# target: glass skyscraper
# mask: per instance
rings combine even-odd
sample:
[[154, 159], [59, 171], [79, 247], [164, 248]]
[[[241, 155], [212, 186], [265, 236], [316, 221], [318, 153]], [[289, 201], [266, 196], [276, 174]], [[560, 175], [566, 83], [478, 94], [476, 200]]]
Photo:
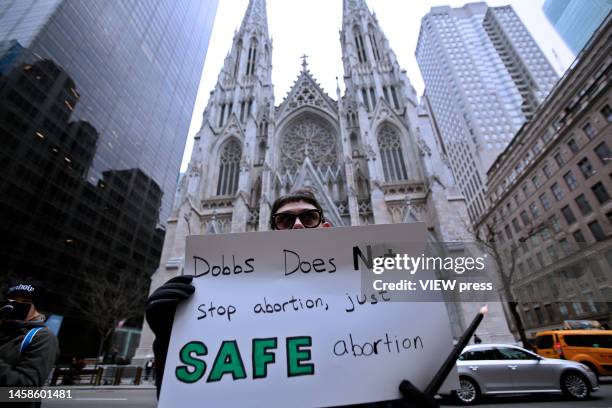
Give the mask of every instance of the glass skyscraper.
[[576, 54], [580, 52], [594, 32], [612, 10], [612, 0], [546, 0], [543, 6], [543, 12], [571, 50]]
[[169, 215], [198, 86], [217, 8], [217, 0], [147, 0], [125, 1], [97, 0], [5, 0], [0, 5], [0, 200], [0, 251], [3, 261], [3, 277], [26, 275], [44, 283], [48, 292], [42, 307], [46, 312], [63, 316], [64, 322], [60, 334], [60, 347], [64, 353], [92, 355], [92, 344], [82, 339], [95, 337], [76, 304], [86, 301], [90, 290], [86, 276], [103, 276], [112, 283], [122, 276], [149, 277], [158, 265], [164, 237], [164, 224]]
[[470, 219], [474, 222], [486, 209], [485, 194], [487, 171], [499, 153], [503, 151], [521, 125], [532, 117], [537, 107], [545, 98], [557, 81], [558, 76], [524, 25], [511, 6], [489, 7], [483, 1], [456, 8], [446, 6], [432, 7], [430, 12], [423, 17], [416, 52], [416, 56], [425, 84], [425, 95], [448, 154], [450, 166], [461, 190], [466, 198]]

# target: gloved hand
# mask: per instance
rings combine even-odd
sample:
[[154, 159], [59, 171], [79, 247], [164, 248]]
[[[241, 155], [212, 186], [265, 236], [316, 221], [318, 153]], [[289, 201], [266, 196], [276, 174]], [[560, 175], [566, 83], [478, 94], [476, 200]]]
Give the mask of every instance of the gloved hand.
[[425, 393], [420, 390], [409, 381], [404, 379], [399, 385], [399, 389], [403, 397], [401, 401], [402, 401], [402, 406], [408, 408], [416, 407], [421, 408], [440, 408], [437, 402], [433, 396]]
[[156, 384], [158, 397], [163, 377], [163, 373], [176, 307], [180, 303], [192, 295], [195, 289], [191, 283], [194, 276], [188, 275], [173, 277], [154, 291], [148, 299], [146, 305], [146, 319], [155, 336], [153, 347], [156, 363]]
[[173, 277], [154, 291], [148, 299], [146, 305], [146, 318], [149, 325], [157, 339], [169, 339], [170, 337], [176, 306], [182, 301], [188, 298], [196, 290], [191, 283], [194, 276], [188, 275]]

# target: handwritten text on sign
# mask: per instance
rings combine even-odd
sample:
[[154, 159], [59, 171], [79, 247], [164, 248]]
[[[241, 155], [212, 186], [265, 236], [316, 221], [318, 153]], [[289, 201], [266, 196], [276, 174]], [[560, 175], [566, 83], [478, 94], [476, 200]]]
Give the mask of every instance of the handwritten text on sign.
[[[159, 407], [194, 406], [196, 402], [208, 406], [265, 406], [270, 407], [329, 406], [394, 399], [399, 398], [398, 385], [403, 378], [423, 388], [433, 376], [452, 344], [447, 312], [442, 302], [420, 303], [394, 302], [387, 291], [361, 292], [360, 273], [355, 267], [354, 248], [364, 242], [406, 244], [411, 248], [405, 252], [422, 250], [426, 232], [422, 223], [292, 231], [275, 231], [226, 235], [192, 236], [187, 239], [184, 273], [194, 275], [195, 294], [177, 309], [165, 370]], [[454, 379], [447, 386], [456, 386], [456, 374]]]

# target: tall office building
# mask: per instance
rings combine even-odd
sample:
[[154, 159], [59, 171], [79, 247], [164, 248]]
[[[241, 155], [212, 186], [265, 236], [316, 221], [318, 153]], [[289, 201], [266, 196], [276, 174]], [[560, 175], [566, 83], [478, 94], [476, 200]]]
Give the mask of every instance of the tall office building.
[[488, 196], [491, 205], [475, 227], [484, 229], [488, 225], [495, 236], [499, 253], [511, 254], [516, 268], [512, 281], [512, 287], [528, 336], [540, 331], [562, 328], [564, 320], [575, 319], [597, 320], [609, 327], [612, 323], [612, 194], [612, 83], [609, 78], [612, 67], [612, 16], [609, 16], [587, 43], [582, 52], [537, 111], [537, 118], [524, 125], [507, 148], [490, 168]]
[[571, 50], [576, 54], [580, 52], [594, 32], [612, 10], [612, 0], [546, 0], [543, 6], [543, 12]]
[[120, 275], [148, 278], [158, 265], [164, 236], [164, 223], [170, 212], [182, 155], [216, 10], [217, 2], [192, 0], [115, 2], [99, 0], [11, 0], [0, 3], [0, 215], [0, 255], [3, 260], [3, 276], [27, 274], [45, 283], [48, 293], [42, 307], [45, 312], [63, 316], [64, 321], [59, 333], [63, 355], [96, 355], [95, 331], [87, 324], [75, 303], [86, 304], [91, 289], [86, 283], [86, 276], [105, 276], [111, 283]]
[[416, 56], [426, 86], [425, 93], [436, 123], [440, 131], [454, 176], [467, 201], [469, 217], [473, 222], [486, 208], [485, 196], [486, 172], [497, 156], [507, 145], [521, 125], [532, 116], [538, 104], [542, 102], [557, 81], [558, 76], [511, 6], [489, 7], [484, 2], [467, 4], [461, 8], [433, 7], [429, 13], [423, 17], [416, 52]]

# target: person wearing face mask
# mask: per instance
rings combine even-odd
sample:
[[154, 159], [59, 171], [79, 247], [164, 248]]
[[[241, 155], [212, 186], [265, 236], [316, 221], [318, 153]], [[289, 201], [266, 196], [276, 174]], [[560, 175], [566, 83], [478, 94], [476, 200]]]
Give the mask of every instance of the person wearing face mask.
[[[28, 280], [19, 280], [9, 285], [0, 304], [0, 387], [39, 387], [43, 386], [50, 373], [59, 354], [58, 339], [45, 325], [45, 316], [38, 311], [36, 305], [40, 297], [41, 287]], [[15, 403], [15, 407], [40, 407], [40, 402], [29, 403], [21, 402]]]
[[[165, 363], [176, 306], [194, 293], [195, 287], [191, 284], [193, 276], [184, 275], [175, 277], [171, 279], [152, 293], [147, 302], [146, 309], [146, 319], [156, 337], [153, 344], [156, 364], [156, 384], [158, 396], [161, 388]], [[325, 219], [323, 209], [313, 193], [306, 189], [300, 189], [278, 198], [272, 205], [270, 226], [272, 230], [295, 230], [315, 228], [328, 228], [332, 226], [330, 222]], [[424, 393], [407, 380], [398, 379], [399, 390], [404, 398], [398, 400], [352, 405], [338, 408], [438, 408], [437, 401], [431, 396]]]

